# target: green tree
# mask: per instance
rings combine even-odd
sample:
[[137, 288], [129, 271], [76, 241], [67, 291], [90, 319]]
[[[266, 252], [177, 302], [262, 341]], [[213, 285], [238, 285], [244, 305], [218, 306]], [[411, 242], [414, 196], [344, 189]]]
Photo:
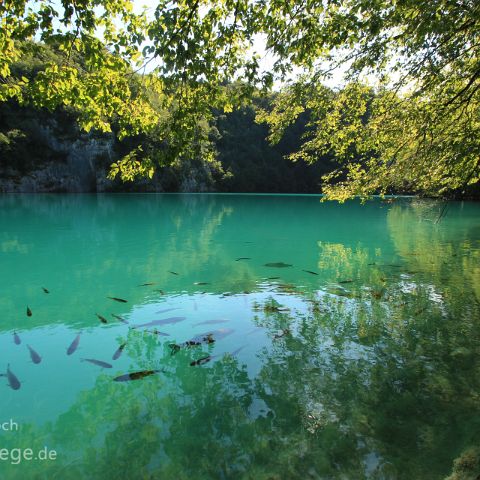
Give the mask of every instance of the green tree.
[[[277, 141], [287, 125], [306, 109], [312, 112], [311, 129], [301, 149], [290, 158], [313, 162], [325, 152], [331, 152], [343, 165], [334, 173], [326, 176], [324, 190], [328, 197], [342, 200], [356, 194], [366, 196], [372, 193], [386, 193], [390, 189], [439, 195], [462, 189], [479, 181], [480, 49], [480, 7], [478, 2], [441, 0], [396, 2], [351, 0], [340, 2], [310, 2], [296, 9], [284, 6], [281, 14], [275, 15], [269, 45], [281, 60], [309, 67], [309, 73], [284, 89], [272, 111], [263, 113], [258, 119], [269, 122], [272, 141]], [[321, 80], [340, 67], [346, 68], [347, 85], [337, 93], [321, 86]], [[377, 82], [375, 90], [365, 83], [373, 75]]]
[[[327, 197], [341, 200], [356, 194], [363, 196], [392, 189], [440, 195], [464, 188], [479, 181], [480, 7], [474, 0], [391, 1], [383, 0], [306, 0], [302, 3], [283, 0], [204, 0], [158, 1], [152, 15], [133, 12], [131, 0], [63, 0], [60, 7], [47, 1], [8, 0], [0, 4], [0, 100], [11, 98], [52, 109], [60, 105], [73, 105], [80, 110], [80, 126], [109, 132], [114, 118], [119, 125], [119, 137], [162, 126], [160, 132], [176, 160], [215, 153], [199, 140], [199, 122], [210, 122], [213, 109], [230, 111], [252, 95], [255, 86], [271, 87], [274, 79], [283, 79], [297, 66], [306, 73], [289, 84], [272, 109], [258, 117], [270, 124], [272, 140], [279, 139], [286, 127], [307, 109], [311, 115], [310, 128], [301, 149], [290, 158], [302, 158], [312, 162], [329, 151], [344, 163], [334, 174], [325, 176]], [[32, 78], [13, 76], [10, 66], [24, 54], [17, 41], [35, 37], [46, 43], [56, 43], [64, 55], [62, 63], [48, 66]], [[138, 159], [135, 151], [123, 163], [115, 165], [113, 171], [127, 179], [138, 173], [151, 175], [154, 162], [147, 156]], [[263, 35], [268, 50], [276, 60], [271, 71], [262, 73], [251, 47], [257, 35]], [[346, 69], [347, 86], [339, 92], [323, 88], [322, 81], [338, 68]], [[72, 52], [80, 52], [85, 58], [82, 68], [71, 65]], [[231, 80], [238, 80], [238, 88], [223, 88]], [[157, 65], [150, 74], [144, 75], [147, 64]], [[366, 84], [367, 78], [376, 78], [374, 87]]]

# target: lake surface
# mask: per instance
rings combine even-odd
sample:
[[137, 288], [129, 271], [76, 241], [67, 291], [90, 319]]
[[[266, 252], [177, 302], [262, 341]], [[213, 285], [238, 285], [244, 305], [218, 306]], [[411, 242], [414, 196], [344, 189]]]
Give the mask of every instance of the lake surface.
[[[55, 450], [56, 459], [15, 461], [16, 453], [0, 461], [0, 479], [100, 479], [443, 479], [451, 473], [454, 460], [479, 443], [480, 417], [480, 203], [451, 203], [441, 219], [443, 203], [405, 198], [385, 201], [322, 203], [317, 196], [269, 195], [145, 195], [5, 195], [0, 197], [0, 371], [13, 373], [20, 386], [11, 377], [0, 377], [0, 424], [13, 419], [19, 430], [0, 430], [0, 448], [10, 449]], [[147, 371], [152, 374], [137, 378], [125, 374]], [[28, 345], [42, 358], [34, 364]], [[112, 368], [102, 367], [85, 359], [107, 362]]]

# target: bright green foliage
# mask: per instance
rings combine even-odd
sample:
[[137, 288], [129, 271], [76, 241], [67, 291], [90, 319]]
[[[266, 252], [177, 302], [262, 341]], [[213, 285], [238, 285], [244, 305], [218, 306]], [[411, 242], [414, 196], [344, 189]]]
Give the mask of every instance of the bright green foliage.
[[[479, 182], [480, 4], [473, 0], [410, 0], [399, 2], [383, 0], [308, 0], [301, 2], [282, 0], [202, 0], [158, 1], [152, 12], [134, 13], [131, 0], [62, 0], [61, 7], [48, 1], [7, 0], [0, 4], [0, 101], [10, 98], [50, 109], [65, 106], [77, 109], [81, 128], [108, 131], [117, 124], [119, 137], [155, 130], [167, 147], [160, 162], [214, 156], [203, 127], [211, 121], [213, 109], [229, 112], [251, 97], [256, 86], [271, 87], [275, 78], [284, 78], [296, 66], [304, 69], [304, 75], [287, 86], [271, 112], [260, 113], [259, 119], [269, 122], [272, 141], [278, 141], [286, 128], [305, 110], [311, 114], [310, 130], [301, 149], [291, 159], [304, 158], [312, 162], [328, 151], [344, 163], [342, 169], [325, 178], [327, 197], [341, 200], [356, 194], [365, 197], [374, 192], [383, 193], [391, 189], [440, 195]], [[23, 57], [26, 45], [19, 42], [34, 38], [59, 49], [62, 58], [31, 77], [17, 77], [11, 67]], [[249, 49], [257, 35], [262, 35], [275, 61], [272, 72], [261, 73], [256, 55]], [[321, 82], [339, 67], [346, 68], [348, 83], [341, 91], [330, 91]], [[81, 66], [71, 64], [76, 54], [84, 58]], [[156, 161], [145, 153], [140, 161]], [[147, 64], [156, 68], [145, 76]], [[375, 78], [378, 84], [368, 86], [368, 79]], [[236, 88], [224, 88], [236, 80]]]
[[[292, 123], [300, 112], [311, 111], [311, 129], [300, 151], [290, 157], [315, 161], [320, 155], [330, 152], [345, 165], [337, 171], [324, 177], [326, 197], [344, 200], [353, 195], [367, 196], [373, 193], [384, 193], [390, 190], [428, 193], [432, 195], [442, 195], [453, 190], [461, 190], [479, 181], [480, 135], [480, 3], [467, 0], [455, 2], [447, 0], [401, 2], [351, 0], [327, 2], [325, 7], [314, 1], [288, 12], [285, 21], [276, 17], [277, 38], [272, 32], [270, 46], [284, 59], [296, 64], [310, 66], [310, 73], [285, 89], [278, 98], [273, 111], [261, 113], [259, 120], [268, 122], [271, 128], [271, 140], [278, 141], [286, 125]], [[320, 80], [341, 64], [348, 66], [347, 77], [350, 82], [339, 92], [328, 91], [320, 85]], [[375, 75], [379, 82], [374, 90], [361, 81], [364, 73]]]

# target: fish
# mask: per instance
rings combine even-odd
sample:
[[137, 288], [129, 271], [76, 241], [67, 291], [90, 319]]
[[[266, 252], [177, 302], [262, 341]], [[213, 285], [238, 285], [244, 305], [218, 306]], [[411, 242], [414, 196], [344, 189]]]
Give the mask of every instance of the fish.
[[145, 332], [158, 335], [161, 336], [170, 336], [170, 334], [159, 331], [156, 329], [152, 330], [154, 331], [146, 330], [145, 331]]
[[124, 303], [128, 303], [128, 301], [124, 299], [116, 297], [111, 297], [107, 296], [107, 298], [111, 299], [118, 302]]
[[106, 362], [94, 359], [92, 359], [82, 358], [81, 361], [85, 361], [101, 367], [104, 368], [112, 368], [112, 365]]
[[[209, 362], [214, 358], [218, 357], [218, 355], [209, 355], [201, 358], [190, 363], [190, 366], [195, 366], [202, 365]], [[247, 345], [243, 345], [235, 350], [235, 351], [225, 354], [230, 356], [234, 357]]]
[[194, 285], [210, 285], [210, 283], [206, 282], [194, 282]]
[[219, 320], [209, 320], [201, 322], [196, 323], [192, 325], [195, 326], [207, 324], [215, 324], [226, 323], [229, 321], [227, 320], [217, 319]]
[[318, 275], [318, 273], [308, 270], [301, 270], [304, 272], [314, 275]]
[[267, 263], [263, 265], [267, 267], [282, 268], [291, 267], [294, 265], [283, 263], [285, 262], [276, 262], [272, 263]]
[[212, 343], [216, 340], [220, 340], [233, 333], [235, 329], [227, 328], [222, 328], [220, 329], [206, 332], [193, 337], [192, 341], [193, 340], [203, 339], [203, 340], [207, 339], [207, 343]]
[[162, 372], [164, 370], [145, 370], [143, 371], [139, 371], [125, 374], [114, 378], [113, 380], [117, 382], [122, 382], [141, 379], [154, 374]]
[[202, 365], [211, 361], [213, 357], [211, 356], [207, 356], [191, 362], [190, 365], [191, 366], [195, 366]]
[[137, 285], [141, 287], [146, 286], [150, 286], [155, 285], [155, 282], [148, 282], [143, 284]]
[[238, 258], [234, 261], [249, 260], [252, 258], [248, 257], [240, 257]]
[[[119, 315], [114, 314], [112, 313], [111, 315], [118, 320], [125, 324], [129, 324], [129, 322]], [[104, 323], [106, 323], [105, 321]]]
[[50, 293], [48, 289], [44, 287], [41, 287], [44, 292], [44, 293], [49, 294]]
[[170, 273], [174, 275], [180, 275], [176, 272], [172, 271], [168, 271], [168, 273]]
[[21, 340], [17, 333], [15, 331], [13, 335], [15, 344], [19, 345], [20, 343], [21, 345]]
[[27, 311], [26, 309], [27, 316], [31, 317], [32, 316], [32, 312], [30, 308], [27, 306]]
[[79, 344], [80, 338], [80, 334], [78, 334], [70, 345], [67, 350], [67, 355], [69, 355], [73, 354], [76, 350]]
[[260, 331], [264, 329], [261, 327], [257, 327], [247, 333], [246, 335], [249, 335], [260, 332]]
[[97, 313], [96, 314], [96, 315], [102, 323], [106, 324], [107, 323], [108, 323], [107, 319], [101, 315]]
[[169, 346], [171, 349], [171, 355], [173, 355], [179, 351], [183, 346], [188, 348], [201, 345], [203, 343], [210, 344], [216, 342], [211, 333], [206, 334], [201, 334], [196, 336], [190, 340], [184, 342], [180, 344], [170, 344]]
[[6, 375], [10, 386], [13, 390], [17, 390], [20, 389], [21, 385], [20, 381], [18, 379], [15, 375], [10, 369], [10, 364], [7, 365], [7, 370]]
[[162, 295], [164, 295], [164, 291], [160, 289], [161, 290], [154, 290], [160, 293]]
[[33, 362], [33, 363], [38, 364], [42, 361], [41, 357], [31, 346], [27, 344], [28, 350], [29, 348], [31, 358]]
[[347, 279], [349, 280], [342, 280], [337, 283], [341, 284], [346, 284], [355, 282], [351, 279]]
[[126, 343], [122, 343], [124, 344], [121, 344], [112, 357], [113, 361], [114, 360], [118, 359], [121, 355], [123, 351], [127, 344]]
[[282, 337], [291, 333], [289, 329], [283, 329], [281, 334], [275, 334], [273, 338], [276, 339], [282, 338]]
[[267, 280], [276, 280], [282, 278], [277, 276], [275, 277], [267, 277]]
[[168, 318], [159, 320], [155, 320], [147, 323], [134, 326], [133, 328], [139, 328], [152, 326], [159, 325], [172, 324], [180, 322], [186, 319], [186, 317], [172, 317]]

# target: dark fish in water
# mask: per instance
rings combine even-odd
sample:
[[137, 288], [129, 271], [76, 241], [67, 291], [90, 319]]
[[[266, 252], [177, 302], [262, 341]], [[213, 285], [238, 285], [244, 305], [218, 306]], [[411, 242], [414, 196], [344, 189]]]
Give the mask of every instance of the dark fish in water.
[[[111, 315], [118, 320], [125, 324], [129, 324], [129, 322], [122, 317], [118, 315], [112, 313]], [[104, 323], [106, 323], [105, 321]]]
[[290, 334], [290, 330], [288, 329], [283, 329], [281, 334], [275, 334], [273, 338], [276, 339], [282, 338], [284, 336]]
[[167, 271], [170, 273], [176, 275], [180, 275], [176, 272], [172, 271]]
[[138, 286], [150, 286], [155, 285], [155, 282], [149, 282], [147, 283], [141, 284]]
[[13, 373], [10, 369], [10, 365], [8, 363], [7, 367], [7, 371], [6, 375], [10, 386], [13, 390], [17, 390], [20, 389], [21, 385], [20, 381], [18, 379]]
[[314, 275], [318, 275], [318, 273], [308, 270], [301, 270], [304, 272]]
[[369, 266], [373, 266], [377, 264], [374, 262], [372, 263], [368, 263], [367, 265]]
[[157, 314], [165, 313], [170, 311], [178, 309], [179, 308], [167, 308], [169, 309], [165, 309], [155, 312]]
[[104, 368], [112, 368], [112, 365], [106, 362], [94, 359], [92, 359], [82, 358], [81, 361], [85, 361], [101, 367]]
[[123, 351], [127, 344], [126, 343], [122, 343], [124, 344], [121, 344], [112, 357], [113, 361], [114, 360], [118, 359], [121, 355]]
[[102, 316], [97, 313], [96, 314], [96, 315], [102, 323], [107, 324], [108, 322], [106, 318]]
[[276, 262], [272, 263], [267, 263], [263, 265], [267, 267], [282, 268], [290, 267], [292, 266], [291, 264], [287, 264], [282, 262]]
[[282, 278], [277, 276], [275, 277], [267, 277], [267, 280], [274, 280]]
[[390, 267], [394, 267], [398, 268], [402, 267], [402, 265], [396, 264], [388, 264], [386, 265]]
[[50, 293], [49, 290], [44, 287], [42, 287], [42, 288], [44, 292], [44, 293], [49, 294]]
[[249, 260], [252, 258], [248, 257], [240, 257], [235, 260], [237, 261], [245, 260]]
[[[202, 365], [209, 362], [214, 358], [218, 357], [218, 355], [211, 355], [204, 357], [203, 357], [190, 363], [190, 366], [197, 366]], [[226, 354], [227, 355], [234, 357], [247, 345], [243, 345], [234, 351], [230, 353]]]
[[210, 285], [210, 283], [206, 282], [194, 282], [194, 285]]
[[162, 295], [164, 295], [164, 291], [162, 290], [154, 290], [160, 293]]
[[207, 324], [215, 324], [226, 323], [229, 321], [227, 320], [217, 319], [219, 320], [209, 320], [197, 323], [192, 326], [195, 326]]
[[27, 316], [30, 316], [28, 317], [32, 316], [32, 312], [30, 308], [27, 306], [27, 311], [26, 309]]
[[15, 344], [19, 345], [20, 343], [21, 345], [21, 340], [17, 333], [15, 331], [14, 334], [14, 340]]
[[211, 361], [213, 357], [211, 356], [207, 356], [191, 362], [190, 365], [191, 366], [195, 366], [202, 365]]
[[128, 301], [124, 299], [115, 297], [108, 297], [110, 296], [106, 297], [115, 301], [123, 303], [127, 303]]
[[79, 344], [80, 338], [80, 334], [78, 334], [67, 350], [67, 355], [70, 355], [74, 353], [77, 348]]
[[346, 280], [342, 280], [337, 283], [341, 284], [344, 284], [353, 283], [354, 281], [350, 279]]
[[170, 336], [170, 334], [159, 331], [156, 329], [152, 330], [154, 331], [146, 330], [145, 331], [145, 332], [161, 336]]
[[192, 340], [204, 339], [208, 339], [210, 340], [206, 343], [213, 343], [213, 341], [222, 339], [231, 334], [234, 332], [234, 329], [228, 328], [222, 328], [220, 329], [206, 332], [202, 334], [195, 336]]
[[38, 364], [41, 362], [41, 357], [31, 346], [27, 344], [28, 350], [29, 348], [31, 358], [33, 362], [33, 363]]
[[117, 382], [122, 382], [141, 379], [148, 376], [158, 373], [162, 372], [162, 370], [145, 370], [143, 371], [133, 372], [115, 377], [113, 380]]
[[203, 343], [210, 344], [216, 342], [211, 333], [204, 334], [198, 335], [191, 339], [179, 345], [175, 344], [170, 344], [169, 346], [171, 349], [171, 354], [173, 355], [179, 351], [183, 346], [188, 348], [201, 345]]
[[134, 326], [133, 328], [137, 328], [148, 327], [158, 325], [172, 324], [180, 322], [186, 319], [186, 317], [170, 317], [170, 318], [159, 320], [155, 320], [147, 323]]

